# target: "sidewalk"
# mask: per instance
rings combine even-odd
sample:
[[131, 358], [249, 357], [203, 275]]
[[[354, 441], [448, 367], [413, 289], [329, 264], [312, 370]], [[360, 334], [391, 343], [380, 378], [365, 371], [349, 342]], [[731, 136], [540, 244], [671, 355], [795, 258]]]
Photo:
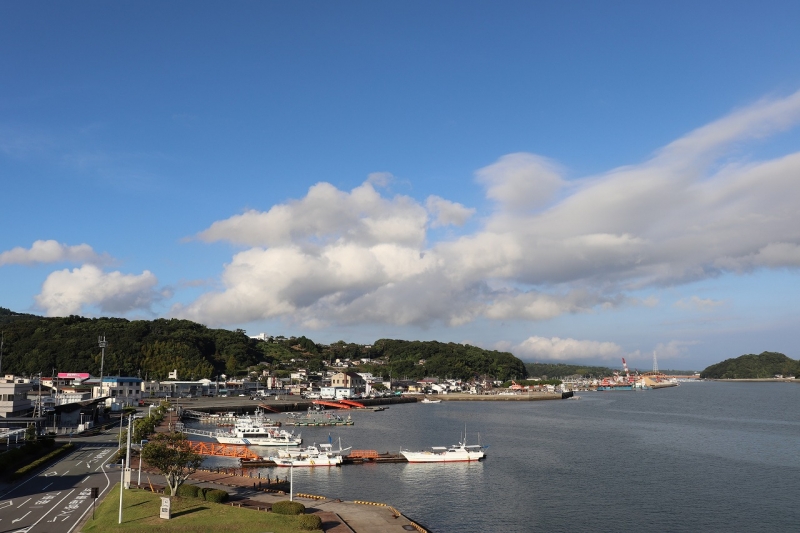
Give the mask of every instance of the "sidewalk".
[[[425, 528], [417, 524], [390, 506], [376, 502], [345, 502], [320, 495], [294, 494], [293, 499], [305, 505], [308, 512], [320, 515], [323, 523], [323, 530], [327, 533], [385, 533], [409, 531], [427, 532]], [[290, 499], [288, 493], [276, 490], [269, 492], [253, 487], [254, 481], [258, 488], [258, 479], [224, 473], [198, 471], [189, 478], [188, 482], [202, 487], [223, 489], [231, 494], [230, 504], [260, 510], [270, 508], [273, 503]], [[155, 482], [159, 482], [158, 489], [162, 488], [163, 476], [148, 469], [147, 473], [156, 489]], [[262, 488], [267, 485], [262, 480]], [[146, 481], [141, 485], [146, 488]]]

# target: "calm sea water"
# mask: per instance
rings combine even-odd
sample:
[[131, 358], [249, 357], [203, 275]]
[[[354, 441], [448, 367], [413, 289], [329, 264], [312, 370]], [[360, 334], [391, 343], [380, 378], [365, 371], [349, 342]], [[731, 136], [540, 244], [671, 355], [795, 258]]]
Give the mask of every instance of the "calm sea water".
[[[388, 503], [437, 532], [630, 531], [800, 531], [800, 384], [738, 384], [699, 382], [661, 390], [637, 392], [580, 393], [581, 400], [534, 402], [450, 402], [393, 406], [384, 412], [354, 412], [354, 427], [302, 429], [305, 443], [335, 441], [354, 448], [393, 451], [457, 443], [466, 426], [469, 442], [489, 445], [487, 459], [479, 463], [352, 465], [339, 468], [297, 469], [294, 474], [295, 491], [348, 500], [367, 500]], [[275, 468], [263, 471], [275, 476]]]

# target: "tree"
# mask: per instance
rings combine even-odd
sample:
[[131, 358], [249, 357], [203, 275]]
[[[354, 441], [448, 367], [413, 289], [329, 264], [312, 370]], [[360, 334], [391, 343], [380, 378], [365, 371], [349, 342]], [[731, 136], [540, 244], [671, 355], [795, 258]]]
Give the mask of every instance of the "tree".
[[170, 490], [170, 494], [176, 494], [179, 486], [202, 465], [203, 458], [192, 450], [185, 435], [179, 432], [157, 434], [142, 448], [142, 457], [147, 463], [160, 471], [165, 477]]

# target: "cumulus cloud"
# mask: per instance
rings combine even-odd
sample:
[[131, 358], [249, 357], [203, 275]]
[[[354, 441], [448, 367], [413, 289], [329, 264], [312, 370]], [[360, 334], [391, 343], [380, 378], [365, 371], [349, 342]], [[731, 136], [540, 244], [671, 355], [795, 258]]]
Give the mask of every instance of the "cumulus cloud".
[[603, 342], [590, 340], [562, 339], [557, 337], [549, 338], [533, 336], [525, 340], [514, 348], [513, 352], [523, 359], [532, 360], [536, 359], [560, 361], [595, 360], [608, 360], [620, 357], [624, 355], [622, 348], [613, 342]]
[[319, 183], [310, 188], [306, 197], [300, 200], [274, 206], [267, 212], [252, 210], [215, 223], [197, 236], [205, 242], [224, 241], [247, 246], [275, 246], [307, 241], [321, 243], [329, 243], [340, 240], [364, 245], [393, 243], [418, 246], [424, 241], [427, 216], [425, 209], [412, 199], [405, 196], [397, 196], [391, 199], [385, 199], [376, 191], [371, 182], [366, 182], [348, 193], [339, 190], [329, 183]]
[[124, 274], [117, 271], [108, 273], [93, 265], [85, 265], [79, 268], [62, 270], [51, 273], [43, 284], [41, 293], [35, 297], [37, 305], [45, 311], [47, 316], [65, 316], [82, 313], [87, 306], [97, 306], [102, 312], [118, 314], [123, 314], [133, 310], [147, 309], [154, 302], [164, 296], [156, 293], [157, 278], [148, 270], [139, 275]]
[[100, 263], [108, 261], [108, 257], [99, 255], [87, 244], [83, 244], [70, 246], [53, 240], [36, 240], [30, 248], [17, 247], [0, 253], [0, 266], [14, 264], [31, 265], [41, 263], [71, 262], [82, 263]]
[[[304, 198], [273, 206], [266, 211], [251, 210], [214, 223], [196, 236], [205, 242], [224, 241], [243, 247], [223, 269], [222, 288], [172, 310], [174, 315], [220, 325], [284, 316], [306, 325], [341, 324], [369, 321], [394, 324], [464, 324], [481, 317], [496, 320], [547, 320], [566, 313], [598, 312], [611, 307], [658, 304], [657, 298], [636, 299], [632, 294], [645, 289], [679, 285], [731, 272], [744, 274], [760, 268], [800, 268], [800, 153], [789, 153], [765, 161], [747, 161], [741, 157], [743, 142], [781, 132], [800, 121], [800, 91], [786, 98], [761, 101], [675, 140], [646, 161], [566, 182], [557, 164], [537, 154], [509, 154], [476, 172], [475, 181], [484, 187], [491, 209], [474, 232], [430, 243], [428, 229], [446, 224], [463, 225], [476, 210], [433, 195], [422, 203], [408, 196], [384, 196], [374, 187], [391, 181], [391, 175], [379, 172], [348, 193], [324, 182], [312, 186]], [[716, 302], [690, 299], [680, 305], [711, 308]], [[601, 344], [590, 348], [601, 354], [618, 347]], [[568, 338], [558, 346], [587, 346]], [[736, 160], [726, 158], [736, 148]]]
[[444, 226], [448, 225], [463, 226], [467, 221], [476, 211], [474, 208], [468, 208], [458, 203], [449, 201], [437, 196], [433, 195], [426, 200], [426, 207], [428, 211], [433, 217], [432, 227]]
[[547, 203], [551, 198], [564, 184], [556, 164], [546, 158], [531, 153], [514, 153], [502, 157], [496, 162], [477, 171], [477, 181], [485, 186], [487, 190], [487, 197], [500, 203], [503, 207], [515, 210], [522, 209], [537, 208]]

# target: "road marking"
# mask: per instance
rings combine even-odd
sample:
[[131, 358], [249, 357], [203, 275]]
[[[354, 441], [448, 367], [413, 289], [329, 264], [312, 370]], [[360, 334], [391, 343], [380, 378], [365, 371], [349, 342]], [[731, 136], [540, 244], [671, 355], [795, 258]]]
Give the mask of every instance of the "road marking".
[[31, 513], [31, 511], [28, 511], [26, 514], [16, 519], [12, 520], [12, 523], [15, 523], [21, 521]]
[[13, 500], [8, 500], [0, 502], [0, 509], [4, 509], [5, 507], [9, 507], [13, 505]]
[[62, 475], [61, 473], [61, 477], [62, 477], [67, 474], [70, 470], [65, 471]]
[[44, 474], [45, 477], [49, 477], [57, 475], [57, 473], [56, 471], [52, 471], [50, 472], [46, 472], [48, 473]]
[[91, 477], [88, 475], [79, 483], [83, 483]]
[[[39, 523], [51, 512], [63, 502], [75, 489], [71, 489], [59, 502], [59, 503], [54, 506], [48, 511], [41, 516], [36, 522], [23, 531], [26, 532], [35, 527]], [[21, 533], [19, 532], [13, 532], [16, 533]], [[24, 530], [19, 530], [22, 531]]]
[[53, 482], [50, 483], [44, 487], [42, 488], [42, 492], [43, 491], [53, 484]]
[[20, 508], [26, 504], [24, 503], [26, 503], [32, 499], [33, 498], [28, 498], [28, 499], [17, 507], [18, 508]]

